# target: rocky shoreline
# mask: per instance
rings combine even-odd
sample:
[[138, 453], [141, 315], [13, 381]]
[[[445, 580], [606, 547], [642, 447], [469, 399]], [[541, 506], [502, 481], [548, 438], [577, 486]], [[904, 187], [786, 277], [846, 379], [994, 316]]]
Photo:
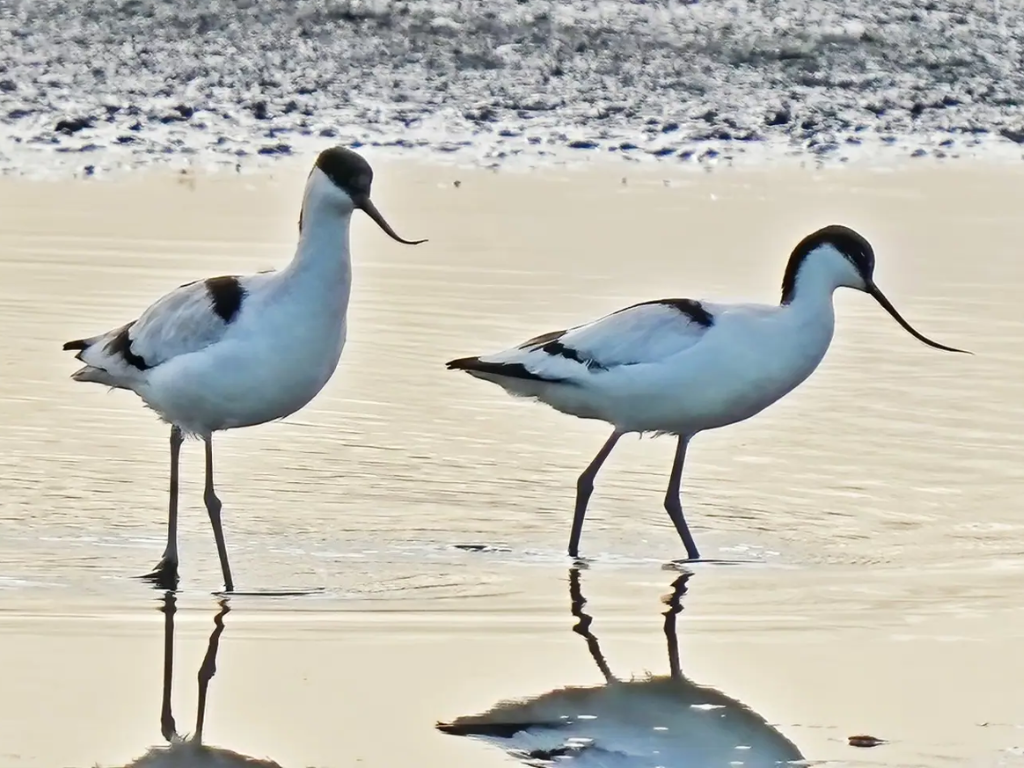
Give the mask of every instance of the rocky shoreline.
[[1020, 5], [996, 2], [832, 2], [804, 0], [612, 0], [487, 0], [394, 0], [157, 2], [153, 0], [7, 0], [0, 13], [0, 170], [27, 175], [48, 167], [85, 175], [161, 163], [248, 166], [319, 148], [328, 141], [492, 167], [615, 158], [693, 166], [795, 159], [827, 163], [891, 162], [899, 159], [988, 157], [1017, 163], [1024, 152], [1024, 70], [1019, 66], [1024, 17]]

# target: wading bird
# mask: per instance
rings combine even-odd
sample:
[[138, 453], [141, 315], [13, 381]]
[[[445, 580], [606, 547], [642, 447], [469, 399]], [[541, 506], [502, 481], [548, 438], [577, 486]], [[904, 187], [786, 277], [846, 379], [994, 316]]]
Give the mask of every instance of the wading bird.
[[73, 380], [133, 391], [170, 426], [170, 492], [167, 545], [158, 566], [147, 577], [163, 588], [175, 588], [178, 580], [177, 513], [179, 451], [185, 435], [201, 437], [205, 443], [205, 503], [212, 524], [226, 591], [234, 590], [221, 523], [221, 503], [214, 490], [212, 436], [217, 431], [261, 424], [288, 416], [311, 402], [333, 375], [345, 344], [351, 280], [350, 231], [353, 211], [363, 209], [389, 236], [401, 243], [418, 244], [398, 237], [371, 201], [372, 169], [365, 159], [351, 150], [335, 146], [320, 153], [308, 177], [301, 207], [298, 244], [292, 262], [280, 270], [246, 276], [220, 276], [185, 284], [157, 301], [137, 319], [104, 334], [63, 344], [85, 365], [72, 375]]
[[636, 304], [587, 324], [541, 335], [500, 353], [452, 360], [446, 366], [497, 384], [512, 395], [538, 400], [557, 410], [576, 417], [604, 421], [614, 427], [611, 435], [578, 480], [575, 509], [568, 550], [571, 557], [577, 557], [584, 517], [598, 471], [620, 438], [628, 432], [676, 435], [677, 444], [664, 504], [692, 560], [700, 556], [684, 517], [679, 496], [684, 459], [688, 444], [696, 434], [746, 420], [789, 393], [807, 378], [821, 362], [832, 340], [835, 322], [832, 295], [837, 288], [847, 287], [868, 293], [909, 333], [929, 346], [953, 352], [964, 352], [931, 341], [910, 327], [872, 280], [875, 262], [872, 246], [863, 236], [846, 226], [830, 225], [808, 235], [793, 250], [784, 273], [779, 305], [720, 304], [675, 297]]

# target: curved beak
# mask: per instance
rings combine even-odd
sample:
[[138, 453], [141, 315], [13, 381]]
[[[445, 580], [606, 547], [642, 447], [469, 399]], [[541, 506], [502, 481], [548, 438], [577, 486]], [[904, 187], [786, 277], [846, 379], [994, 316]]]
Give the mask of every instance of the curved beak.
[[426, 239], [412, 241], [404, 239], [397, 235], [378, 210], [367, 195], [353, 201], [356, 207], [366, 212], [375, 223], [387, 234], [393, 239], [404, 244], [415, 245], [426, 242]]
[[935, 348], [948, 351], [969, 354], [973, 353], [940, 344], [929, 339], [918, 332], [905, 321], [876, 285], [872, 282], [869, 282], [865, 291], [873, 296], [880, 305], [907, 331], [917, 339], [925, 344]]

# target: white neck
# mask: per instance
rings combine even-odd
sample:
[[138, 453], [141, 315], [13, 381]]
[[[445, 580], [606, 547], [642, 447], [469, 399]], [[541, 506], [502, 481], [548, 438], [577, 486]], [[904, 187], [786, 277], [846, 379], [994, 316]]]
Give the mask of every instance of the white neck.
[[782, 334], [787, 337], [789, 343], [783, 344], [777, 354], [789, 354], [794, 374], [788, 385], [795, 386], [812, 372], [822, 360], [833, 338], [835, 327], [835, 314], [833, 302], [834, 291], [840, 284], [837, 280], [836, 269], [826, 261], [811, 257], [799, 267], [790, 301], [780, 307], [780, 325], [789, 330]]
[[307, 183], [303, 199], [299, 239], [293, 259], [285, 271], [293, 276], [309, 276], [313, 279], [332, 285], [336, 290], [340, 281], [347, 289], [351, 276], [351, 265], [349, 239], [352, 211], [351, 205], [339, 205], [338, 192], [316, 168]]
[[788, 306], [804, 311], [820, 311], [826, 308], [830, 313], [832, 310], [832, 297], [835, 290], [842, 285], [834, 265], [823, 259], [817, 259], [812, 256], [802, 263], [795, 279], [795, 289]]
[[833, 337], [835, 325], [833, 298], [834, 291], [839, 286], [835, 268], [826, 261], [811, 258], [802, 264], [795, 281], [795, 289], [790, 302], [783, 306], [784, 314], [791, 325], [794, 337], [803, 339], [803, 355], [811, 366], [807, 371], [808, 374], [822, 359]]

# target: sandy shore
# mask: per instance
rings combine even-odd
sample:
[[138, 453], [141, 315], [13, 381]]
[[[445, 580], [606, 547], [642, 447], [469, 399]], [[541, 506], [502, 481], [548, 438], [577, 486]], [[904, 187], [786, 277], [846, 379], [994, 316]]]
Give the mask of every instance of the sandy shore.
[[962, 0], [940, 3], [797, 0], [736, 0], [729, 2], [591, 2], [587, 0], [493, 0], [486, 8], [459, 0], [269, 0], [258, 4], [231, 2], [183, 7], [142, 0], [99, 0], [84, 7], [61, 0], [9, 0], [0, 19], [0, 36], [9, 42], [0, 51], [0, 170], [32, 174], [49, 165], [87, 174], [125, 165], [143, 167], [181, 158], [235, 165], [289, 157], [324, 139], [392, 149], [414, 158], [451, 157], [482, 166], [559, 163], [569, 158], [619, 157], [668, 165], [705, 163], [728, 157], [760, 164], [794, 155], [831, 164], [887, 162], [914, 157], [992, 158], [1019, 163], [1024, 82], [1018, 66], [1024, 19], [1018, 4]]
[[[597, 170], [523, 175], [378, 161], [373, 155], [376, 203], [402, 235], [432, 240], [416, 250], [393, 245], [366, 221], [357, 222], [352, 336], [337, 376], [310, 408], [287, 422], [220, 437], [220, 484], [227, 536], [240, 589], [323, 588], [304, 599], [232, 598], [207, 705], [205, 741], [287, 766], [432, 765], [481, 768], [515, 764], [498, 746], [438, 732], [434, 723], [482, 713], [504, 698], [532, 698], [569, 685], [600, 686], [604, 678], [574, 627], [566, 544], [573, 482], [603, 438], [603, 428], [571, 421], [442, 370], [445, 359], [495, 348], [644, 299], [666, 295], [773, 300], [790, 246], [807, 230], [835, 220], [859, 228], [876, 244], [878, 282], [907, 318], [931, 337], [976, 352], [970, 359], [918, 346], [864, 296], [837, 294], [838, 336], [820, 371], [790, 398], [750, 423], [700, 438], [688, 466], [683, 503], [706, 556], [738, 564], [695, 564], [678, 618], [681, 669], [687, 678], [757, 712], [757, 734], [779, 733], [810, 760], [894, 766], [1022, 765], [1022, 529], [1017, 507], [1024, 414], [1017, 397], [1024, 361], [1020, 349], [1018, 172], [968, 168], [887, 173], [841, 170], [664, 175]], [[197, 277], [278, 267], [290, 251], [306, 167], [297, 161], [264, 176], [139, 174], [120, 181], [30, 182], [0, 179], [0, 317], [9, 339], [1, 386], [0, 657], [6, 660], [0, 703], [0, 766], [124, 766], [159, 743], [165, 624], [155, 596], [129, 577], [150, 567], [162, 547], [166, 462], [165, 430], [128, 396], [73, 384], [61, 341], [127, 320], [167, 289]], [[619, 677], [668, 672], [662, 598], [680, 574], [662, 567], [681, 552], [660, 504], [670, 451], [664, 440], [625, 442], [600, 481], [585, 533], [580, 590], [608, 664]], [[197, 676], [218, 609], [216, 556], [200, 502], [200, 453], [186, 446], [173, 704], [179, 732], [193, 730]], [[669, 736], [693, 724], [693, 709], [681, 705], [668, 726]], [[859, 732], [890, 742], [867, 752], [846, 745]]]

